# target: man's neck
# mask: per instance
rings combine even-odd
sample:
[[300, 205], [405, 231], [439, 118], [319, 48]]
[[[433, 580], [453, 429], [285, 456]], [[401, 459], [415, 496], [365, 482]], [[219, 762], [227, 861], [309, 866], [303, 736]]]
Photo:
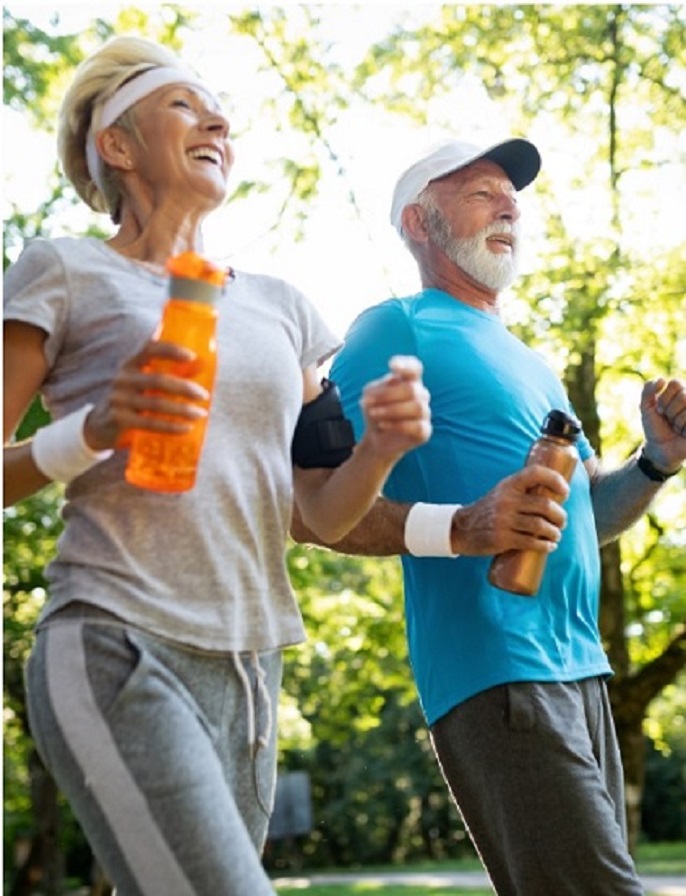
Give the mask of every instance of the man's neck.
[[433, 288], [441, 290], [459, 301], [485, 312], [498, 315], [498, 293], [477, 282], [459, 268], [452, 264], [448, 266], [439, 264], [428, 269], [424, 268], [420, 270], [423, 288]]

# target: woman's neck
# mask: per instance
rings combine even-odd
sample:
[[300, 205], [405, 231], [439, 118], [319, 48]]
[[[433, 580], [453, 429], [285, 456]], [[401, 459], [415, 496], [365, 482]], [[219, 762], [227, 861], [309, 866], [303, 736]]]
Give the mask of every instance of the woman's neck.
[[106, 242], [113, 249], [122, 255], [135, 261], [156, 272], [165, 272], [168, 257], [187, 251], [203, 252], [203, 243], [201, 226], [204, 216], [172, 215], [166, 209], [164, 213], [156, 212], [143, 218], [132, 211], [123, 210], [118, 232]]

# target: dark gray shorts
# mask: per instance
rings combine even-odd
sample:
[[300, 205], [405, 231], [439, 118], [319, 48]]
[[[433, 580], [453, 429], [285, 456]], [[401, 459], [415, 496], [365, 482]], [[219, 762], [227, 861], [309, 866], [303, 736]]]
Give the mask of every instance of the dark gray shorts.
[[[269, 713], [276, 712], [281, 675], [281, 653], [275, 652], [257, 657], [209, 654], [166, 642], [120, 624], [75, 619], [57, 620], [40, 631], [26, 672], [30, 726], [39, 751], [71, 805], [98, 858], [117, 889], [118, 896], [271, 896], [274, 892], [259, 860], [274, 799], [276, 735]], [[251, 730], [268, 735], [266, 744], [257, 750], [248, 743]], [[257, 686], [262, 676], [267, 689]]]
[[644, 892], [627, 848], [621, 761], [604, 680], [595, 678], [573, 683], [516, 683], [489, 689], [453, 709], [432, 727], [432, 738], [441, 769], [465, 823], [499, 896], [639, 896]]

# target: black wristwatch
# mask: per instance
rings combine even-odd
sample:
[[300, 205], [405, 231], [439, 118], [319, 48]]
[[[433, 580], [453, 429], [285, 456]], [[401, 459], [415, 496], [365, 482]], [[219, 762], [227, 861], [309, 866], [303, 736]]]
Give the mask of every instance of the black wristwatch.
[[682, 468], [680, 467], [673, 471], [668, 473], [659, 470], [647, 456], [645, 453], [645, 448], [642, 448], [637, 460], [637, 465], [641, 472], [650, 480], [656, 482], [663, 483], [680, 472]]

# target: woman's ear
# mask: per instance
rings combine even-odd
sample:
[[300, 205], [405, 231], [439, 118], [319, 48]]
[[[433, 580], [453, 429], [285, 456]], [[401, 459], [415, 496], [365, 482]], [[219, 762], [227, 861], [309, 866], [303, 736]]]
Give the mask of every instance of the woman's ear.
[[402, 212], [401, 218], [402, 230], [405, 235], [415, 242], [424, 243], [428, 240], [428, 231], [426, 210], [420, 204], [414, 203], [405, 207]]
[[96, 144], [99, 154], [107, 165], [118, 170], [129, 171], [134, 168], [134, 159], [132, 151], [132, 142], [131, 135], [116, 126], [110, 126], [99, 132], [96, 137]]

